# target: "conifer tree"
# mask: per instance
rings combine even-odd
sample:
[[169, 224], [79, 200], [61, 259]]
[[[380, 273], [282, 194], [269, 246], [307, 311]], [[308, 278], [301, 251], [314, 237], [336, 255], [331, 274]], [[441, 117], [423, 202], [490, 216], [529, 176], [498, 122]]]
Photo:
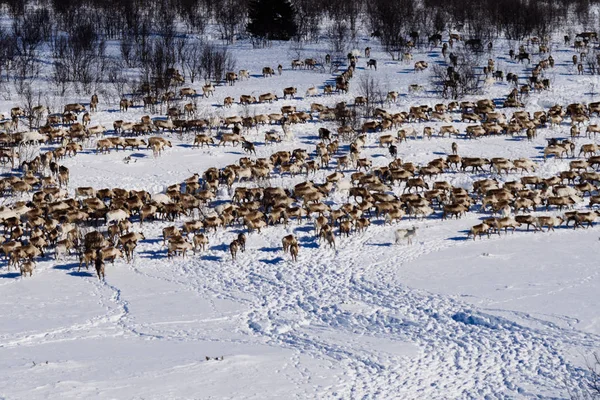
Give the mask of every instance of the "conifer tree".
[[295, 11], [289, 0], [252, 0], [249, 5], [249, 11], [248, 16], [249, 22], [247, 26], [247, 31], [255, 37], [265, 40], [290, 40], [297, 32], [297, 26], [295, 20]]

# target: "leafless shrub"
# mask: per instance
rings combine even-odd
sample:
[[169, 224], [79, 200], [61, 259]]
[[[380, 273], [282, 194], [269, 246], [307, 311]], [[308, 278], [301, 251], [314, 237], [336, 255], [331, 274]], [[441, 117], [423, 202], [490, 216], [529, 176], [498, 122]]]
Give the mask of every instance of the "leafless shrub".
[[571, 377], [564, 379], [564, 385], [570, 399], [573, 400], [595, 400], [600, 399], [600, 356], [596, 353], [594, 353], [592, 359], [587, 359], [586, 361], [587, 367], [574, 371], [578, 376], [575, 378]]
[[367, 11], [371, 28], [375, 36], [379, 37], [381, 43], [386, 51], [391, 55], [394, 60], [399, 59], [406, 50], [407, 40], [405, 39], [407, 27], [409, 27], [415, 14], [415, 3], [410, 0], [399, 0], [395, 1], [381, 0], [374, 0], [367, 5]]
[[345, 59], [346, 48], [346, 44], [348, 40], [349, 35], [349, 31], [347, 26], [344, 21], [337, 21], [331, 24], [327, 30], [327, 35], [329, 43], [328, 51], [333, 61], [339, 61]]
[[127, 78], [125, 75], [123, 66], [121, 62], [114, 60], [110, 65], [108, 69], [107, 77], [108, 82], [112, 88], [114, 93], [116, 94], [117, 100], [123, 98], [126, 92], [127, 82]]
[[120, 50], [121, 58], [125, 64], [126, 68], [131, 68], [135, 66], [135, 54], [133, 46], [133, 42], [132, 38], [126, 37], [120, 41]]
[[446, 66], [435, 64], [432, 67], [431, 83], [443, 97], [457, 99], [468, 95], [479, 94], [482, 90], [482, 82], [476, 72], [477, 65], [480, 65], [480, 55], [464, 50], [454, 53], [458, 58], [458, 62], [456, 66]]
[[599, 64], [599, 60], [600, 54], [599, 52], [595, 50], [591, 50], [587, 55], [586, 59], [585, 61], [588, 67], [588, 70], [590, 74], [595, 75], [600, 73]]
[[203, 70], [201, 61], [201, 57], [203, 49], [203, 43], [197, 40], [188, 43], [183, 50], [184, 54], [182, 58], [182, 63], [183, 67], [184, 75], [190, 78], [191, 83], [195, 82], [197, 78], [203, 75]]
[[380, 81], [369, 74], [361, 76], [358, 82], [358, 91], [359, 95], [364, 97], [367, 99], [367, 103], [363, 108], [363, 117], [372, 116], [375, 108], [383, 103], [386, 97], [386, 94]]
[[26, 117], [28, 122], [28, 127], [31, 131], [34, 127], [39, 127], [39, 115], [37, 119], [33, 112], [33, 108], [41, 104], [41, 92], [39, 91], [35, 95], [31, 85], [27, 85], [24, 89], [20, 96], [20, 105], [24, 111]]
[[242, 26], [244, 25], [246, 13], [246, 4], [235, 0], [224, 0], [222, 1], [216, 2], [215, 13], [215, 18], [217, 23], [217, 27], [223, 41], [229, 44], [233, 43], [237, 34]]
[[236, 66], [236, 61], [232, 54], [225, 48], [220, 49], [212, 45], [205, 45], [200, 58], [201, 69], [205, 80], [212, 80], [218, 82], [224, 79], [224, 74], [228, 71], [234, 71]]

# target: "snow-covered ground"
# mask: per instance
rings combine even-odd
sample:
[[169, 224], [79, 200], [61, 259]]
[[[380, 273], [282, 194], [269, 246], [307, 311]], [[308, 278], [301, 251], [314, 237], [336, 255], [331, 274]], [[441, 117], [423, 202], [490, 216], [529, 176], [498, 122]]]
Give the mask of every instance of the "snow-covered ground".
[[[316, 241], [311, 223], [272, 227], [248, 235], [247, 251], [232, 262], [227, 246], [244, 228], [239, 226], [209, 234], [209, 250], [202, 254], [168, 260], [160, 234], [167, 222], [144, 223], [145, 240], [139, 244], [133, 263], [107, 264], [106, 282], [99, 281], [91, 271], [78, 272], [75, 255], [62, 262], [48, 257], [39, 262], [32, 278], [22, 278], [12, 270], [0, 269], [0, 398], [15, 399], [51, 398], [186, 399], [262, 398], [487, 399], [566, 398], [583, 383], [587, 363], [600, 344], [598, 259], [600, 255], [599, 228], [573, 230], [561, 227], [549, 233], [523, 231], [476, 241], [466, 240], [466, 230], [490, 214], [476, 209], [460, 220], [442, 220], [440, 211], [423, 221], [405, 220], [391, 226], [376, 220], [367, 232], [338, 237], [336, 250]], [[329, 74], [303, 70], [291, 71], [292, 50], [285, 44], [258, 50], [243, 42], [233, 47], [240, 68], [252, 70], [252, 77], [231, 87], [218, 86], [214, 98], [197, 99], [201, 116], [227, 116], [275, 112], [288, 103], [306, 111], [312, 102], [332, 105], [342, 100], [352, 104], [361, 76], [372, 75], [388, 90], [401, 92], [399, 103], [386, 109], [406, 112], [411, 105], [447, 103], [430, 90], [429, 71], [414, 74], [413, 65], [391, 60], [376, 43], [365, 40], [378, 64], [378, 71], [366, 69], [361, 58], [348, 95], [302, 98], [309, 86], [321, 87], [334, 78]], [[192, 136], [172, 137], [173, 147], [156, 159], [150, 150], [121, 151], [99, 156], [90, 142], [85, 151], [63, 162], [71, 171], [70, 186], [119, 187], [157, 192], [209, 167], [224, 167], [245, 155], [240, 147], [191, 148]], [[548, 177], [568, 168], [569, 160], [543, 159], [542, 151], [548, 137], [568, 137], [569, 123], [540, 130], [534, 141], [506, 136], [468, 140], [449, 138], [417, 139], [398, 145], [401, 160], [424, 164], [449, 153], [452, 141], [457, 141], [461, 156], [530, 158], [538, 163], [537, 176]], [[526, 97], [526, 111], [545, 109], [552, 105], [596, 101], [597, 77], [578, 77], [570, 59], [575, 52], [556, 41], [552, 44], [556, 67], [546, 72], [552, 89]], [[257, 144], [257, 157], [267, 157], [277, 150], [303, 148], [314, 154], [318, 128], [335, 124], [314, 122], [292, 127], [294, 138], [272, 146], [262, 143], [267, 126], [244, 134]], [[220, 107], [225, 96], [256, 95], [272, 91], [281, 96], [284, 86], [297, 86], [297, 98], [264, 105]], [[92, 123], [111, 127], [116, 118], [134, 122], [146, 113], [140, 106], [122, 114], [100, 100], [99, 112], [92, 114]], [[496, 68], [525, 77], [541, 56], [535, 54], [532, 66], [509, 61], [507, 43], [496, 45]], [[378, 133], [370, 133], [363, 154], [382, 167], [391, 161], [386, 148], [377, 147]], [[467, 189], [488, 174], [449, 172], [438, 178]], [[297, 263], [281, 251], [281, 237], [294, 232], [301, 245]], [[418, 235], [413, 245], [394, 245], [395, 228], [418, 226]], [[488, 86], [479, 98], [503, 99], [512, 88], [504, 82]], [[444, 62], [439, 48], [415, 52], [415, 60], [425, 60], [431, 64]], [[284, 65], [283, 75], [264, 79], [259, 74], [263, 66]], [[274, 175], [270, 183], [289, 187], [305, 178]], [[303, 49], [302, 58], [324, 55], [323, 44]], [[347, 194], [334, 193], [326, 202], [338, 206], [347, 201]], [[408, 95], [408, 84], [425, 85], [425, 92]], [[502, 181], [516, 180], [527, 174], [515, 173], [495, 177]], [[313, 181], [320, 182], [336, 168], [317, 172]], [[438, 127], [444, 123], [412, 123], [420, 133], [425, 125]], [[464, 130], [458, 113], [453, 124]], [[594, 139], [578, 138], [578, 147]], [[228, 200], [227, 191], [221, 191], [218, 200]], [[510, 117], [513, 109], [499, 109]], [[129, 154], [135, 162], [121, 161]]]

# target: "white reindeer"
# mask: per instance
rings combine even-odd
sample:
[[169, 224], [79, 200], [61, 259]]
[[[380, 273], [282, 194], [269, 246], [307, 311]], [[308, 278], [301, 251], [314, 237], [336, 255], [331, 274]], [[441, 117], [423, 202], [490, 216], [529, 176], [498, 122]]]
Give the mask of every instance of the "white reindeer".
[[395, 244], [399, 244], [403, 239], [407, 239], [407, 244], [412, 244], [412, 237], [416, 236], [417, 228], [413, 226], [412, 228], [408, 229], [397, 229], [395, 232]]

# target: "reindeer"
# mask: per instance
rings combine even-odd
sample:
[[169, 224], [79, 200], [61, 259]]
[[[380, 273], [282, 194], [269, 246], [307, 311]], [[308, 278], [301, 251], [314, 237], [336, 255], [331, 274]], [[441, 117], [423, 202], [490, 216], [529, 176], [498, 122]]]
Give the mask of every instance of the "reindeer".
[[272, 68], [270, 67], [264, 67], [262, 70], [263, 77], [270, 77], [274, 75], [274, 72]]
[[[94, 261], [94, 263], [97, 275], [99, 280], [104, 280], [105, 278], [105, 265], [103, 260], [101, 254], [100, 250], [97, 250], [96, 255]], [[87, 269], [87, 264], [86, 267]]]
[[203, 95], [205, 98], [211, 96], [211, 94], [214, 98], [214, 94], [215, 88], [212, 83], [213, 82], [209, 82], [209, 83], [205, 85], [202, 87], [203, 93]]
[[407, 239], [407, 244], [412, 244], [412, 238], [416, 236], [417, 228], [413, 226], [412, 228], [408, 229], [397, 229], [395, 232], [395, 244], [399, 244], [403, 239]]
[[282, 240], [282, 245], [283, 251], [284, 253], [288, 252], [288, 251], [292, 245], [298, 245], [298, 244], [297, 240], [293, 234], [292, 234], [285, 236]]
[[299, 246], [297, 243], [290, 245], [290, 253], [292, 260], [292, 261], [296, 262], [299, 251]]
[[231, 86], [233, 86], [238, 78], [237, 74], [234, 72], [227, 72], [225, 76], [226, 83]]
[[236, 239], [232, 241], [229, 246], [230, 253], [232, 257], [232, 260], [236, 260], [237, 253], [240, 247], [240, 244], [237, 239]]
[[423, 71], [428, 68], [428, 63], [424, 61], [417, 61], [414, 65], [414, 71], [416, 72]]

